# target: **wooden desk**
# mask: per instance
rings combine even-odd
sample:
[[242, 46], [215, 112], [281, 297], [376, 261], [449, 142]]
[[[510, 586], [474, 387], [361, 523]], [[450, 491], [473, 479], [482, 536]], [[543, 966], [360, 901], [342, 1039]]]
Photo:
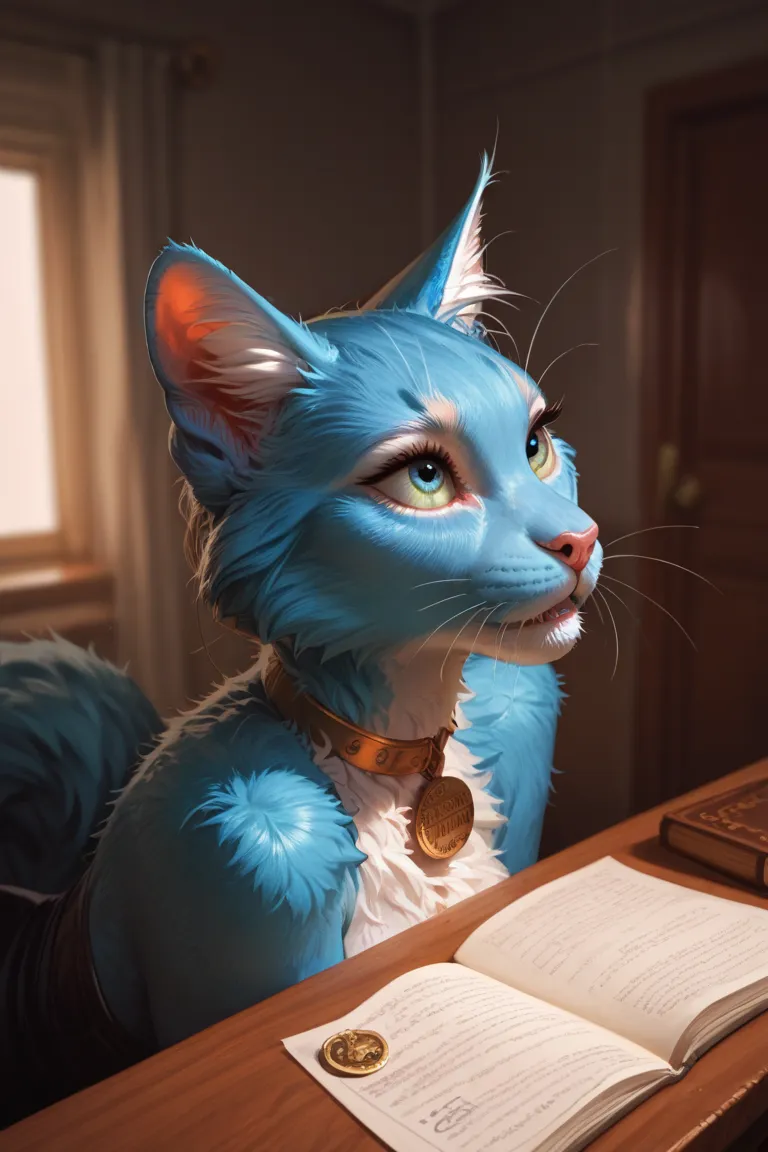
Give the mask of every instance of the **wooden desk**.
[[[497, 910], [534, 888], [609, 853], [646, 871], [696, 888], [758, 905], [768, 902], [721, 879], [716, 874], [662, 850], [655, 839], [662, 807], [631, 819], [539, 863], [489, 891], [197, 1035], [122, 1074], [51, 1107], [0, 1134], [0, 1152], [258, 1152], [368, 1152], [385, 1147], [342, 1108], [285, 1053], [280, 1039], [341, 1016], [395, 977], [419, 965], [449, 960], [468, 934]], [[765, 1013], [709, 1051], [682, 1081], [659, 1092], [594, 1142], [589, 1152], [723, 1152], [768, 1111], [768, 1017]], [[768, 775], [768, 759], [689, 794], [691, 800]]]

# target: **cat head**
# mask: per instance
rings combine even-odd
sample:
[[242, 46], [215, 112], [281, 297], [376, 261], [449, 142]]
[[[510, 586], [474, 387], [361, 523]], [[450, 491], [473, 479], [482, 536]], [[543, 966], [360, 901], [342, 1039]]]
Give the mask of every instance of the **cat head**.
[[289, 318], [218, 263], [194, 247], [170, 244], [153, 264], [146, 293], [146, 327], [150, 356], [172, 420], [171, 452], [185, 478], [190, 550], [204, 596], [219, 616], [268, 643], [291, 640], [297, 649], [316, 648], [329, 657], [345, 652], [365, 655], [414, 645], [493, 655], [519, 663], [546, 663], [568, 652], [580, 634], [579, 609], [595, 586], [601, 559], [595, 523], [578, 507], [572, 450], [549, 430], [556, 413], [529, 375], [486, 343], [480, 315], [483, 303], [506, 290], [484, 272], [480, 204], [491, 173], [486, 159], [469, 203], [435, 244], [361, 309], [302, 323]]

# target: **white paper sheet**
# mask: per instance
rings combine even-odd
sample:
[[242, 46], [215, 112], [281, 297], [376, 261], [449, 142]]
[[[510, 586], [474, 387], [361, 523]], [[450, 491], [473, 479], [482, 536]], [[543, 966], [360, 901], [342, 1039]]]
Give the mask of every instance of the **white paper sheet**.
[[[426, 1152], [431, 1149], [456, 1149], [465, 1152], [531, 1152], [597, 1095], [636, 1073], [654, 1081], [670, 1071], [664, 1063], [618, 1037], [458, 965], [442, 964], [421, 968], [399, 978], [344, 1018], [283, 1041], [290, 1054], [354, 1115], [398, 1152]], [[387, 1066], [367, 1077], [340, 1078], [326, 1071], [317, 1058], [325, 1039], [346, 1028], [374, 1029], [387, 1039], [391, 1052]]]
[[768, 912], [760, 908], [708, 895], [649, 876], [607, 857], [528, 894], [485, 922], [458, 951], [457, 958], [463, 963], [617, 1031], [669, 1060], [680, 1034], [704, 1008], [737, 989], [768, 977]]

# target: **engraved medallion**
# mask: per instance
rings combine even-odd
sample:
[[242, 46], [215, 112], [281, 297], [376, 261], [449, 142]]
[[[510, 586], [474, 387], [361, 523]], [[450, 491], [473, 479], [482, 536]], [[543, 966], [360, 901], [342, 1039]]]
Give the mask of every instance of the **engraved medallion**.
[[468, 840], [474, 824], [474, 806], [470, 789], [462, 780], [452, 777], [438, 777], [431, 782], [422, 793], [418, 803], [415, 819], [415, 835], [419, 846], [426, 855], [434, 859], [447, 859], [458, 853]]
[[321, 1060], [325, 1067], [336, 1074], [358, 1076], [369, 1075], [379, 1070], [387, 1062], [389, 1051], [387, 1043], [381, 1035], [369, 1030], [347, 1030], [332, 1036], [324, 1043], [320, 1053]]

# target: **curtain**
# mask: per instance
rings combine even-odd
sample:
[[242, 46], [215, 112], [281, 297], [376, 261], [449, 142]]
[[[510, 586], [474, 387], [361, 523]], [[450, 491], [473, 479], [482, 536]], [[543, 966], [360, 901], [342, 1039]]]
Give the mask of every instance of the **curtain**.
[[171, 112], [170, 63], [167, 51], [142, 45], [109, 42], [99, 45], [93, 64], [88, 105], [84, 238], [86, 295], [85, 333], [89, 364], [91, 471], [92, 480], [94, 556], [114, 572], [116, 585], [117, 656], [161, 711], [167, 713], [185, 704], [184, 621], [190, 598], [182, 552], [183, 525], [178, 512], [178, 479], [168, 453], [168, 417], [148, 360], [143, 327], [143, 294], [150, 265], [171, 232], [170, 179]]

